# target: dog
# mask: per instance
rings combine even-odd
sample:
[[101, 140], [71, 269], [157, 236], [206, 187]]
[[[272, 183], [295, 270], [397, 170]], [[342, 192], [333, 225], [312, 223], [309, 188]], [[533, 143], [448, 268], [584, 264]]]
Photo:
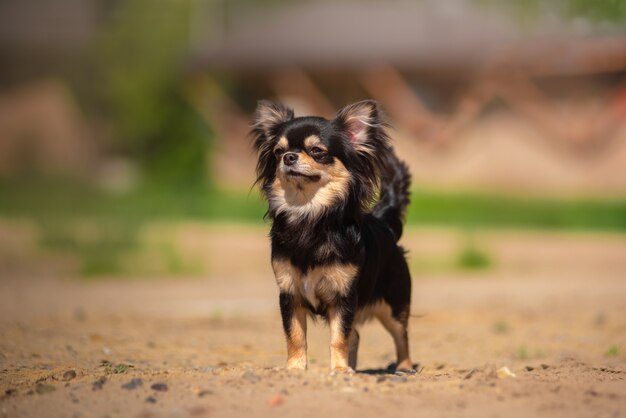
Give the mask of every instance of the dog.
[[281, 104], [267, 101], [259, 101], [251, 132], [258, 157], [256, 168], [257, 181], [268, 204], [266, 217], [271, 219], [271, 261], [279, 291], [279, 301], [282, 323], [287, 342], [287, 369], [307, 369], [307, 316], [324, 318], [330, 329], [330, 370], [336, 372], [353, 372], [356, 368], [360, 325], [372, 318], [377, 318], [393, 338], [397, 355], [396, 370], [412, 371], [407, 330], [410, 313], [411, 279], [404, 251], [397, 243], [401, 236], [406, 208], [409, 203], [410, 174], [406, 165], [395, 156], [386, 130], [388, 125], [376, 101], [366, 100], [344, 107], [331, 121], [320, 117], [294, 117], [294, 111]]

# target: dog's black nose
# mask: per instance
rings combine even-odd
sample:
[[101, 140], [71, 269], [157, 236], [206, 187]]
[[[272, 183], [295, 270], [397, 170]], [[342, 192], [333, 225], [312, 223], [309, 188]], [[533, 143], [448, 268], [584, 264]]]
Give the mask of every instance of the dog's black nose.
[[284, 154], [283, 159], [285, 165], [290, 166], [294, 164], [298, 159], [298, 154], [297, 154], [293, 152], [288, 152]]

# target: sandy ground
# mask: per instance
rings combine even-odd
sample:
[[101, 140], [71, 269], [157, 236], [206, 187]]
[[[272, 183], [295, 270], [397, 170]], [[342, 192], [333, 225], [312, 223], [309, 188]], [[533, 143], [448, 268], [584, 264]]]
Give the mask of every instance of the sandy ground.
[[49, 270], [33, 268], [30, 274], [3, 274], [0, 283], [0, 417], [112, 417], [359, 416], [388, 416], [571, 417], [575, 416], [626, 417], [626, 235], [511, 232], [482, 232], [479, 240], [496, 261], [491, 269], [475, 273], [437, 265], [459, 244], [456, 231], [418, 229], [409, 231], [402, 241], [409, 248], [414, 277], [413, 314], [410, 331], [413, 358], [420, 372], [415, 375], [397, 375], [386, 369], [394, 361], [392, 341], [379, 324], [371, 323], [362, 331], [358, 373], [350, 375], [328, 373], [328, 331], [322, 323], [310, 327], [309, 339], [311, 368], [305, 373], [284, 371], [285, 349], [276, 301], [277, 293], [269, 268], [266, 230], [258, 227], [186, 225], [179, 236], [188, 250], [206, 258], [210, 269], [202, 277], [173, 279], [83, 281]]

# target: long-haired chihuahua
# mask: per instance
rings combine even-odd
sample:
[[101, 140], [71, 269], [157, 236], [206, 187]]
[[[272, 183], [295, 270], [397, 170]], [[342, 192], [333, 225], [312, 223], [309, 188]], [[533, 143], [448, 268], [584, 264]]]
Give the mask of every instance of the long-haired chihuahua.
[[306, 321], [308, 315], [324, 317], [330, 328], [330, 367], [332, 371], [353, 371], [356, 367], [359, 340], [358, 327], [371, 318], [377, 318], [394, 339], [397, 357], [396, 370], [412, 371], [407, 332], [410, 310], [411, 278], [403, 250], [397, 243], [401, 235], [406, 208], [409, 202], [410, 175], [406, 165], [395, 156], [386, 131], [387, 125], [377, 103], [369, 99], [344, 107], [331, 121], [320, 117], [294, 117], [294, 111], [280, 104], [266, 101], [259, 102], [253, 127], [254, 145], [258, 153], [257, 178], [269, 206], [267, 215], [271, 220], [271, 261], [280, 293], [279, 300], [282, 322], [287, 342], [287, 369], [307, 369]]

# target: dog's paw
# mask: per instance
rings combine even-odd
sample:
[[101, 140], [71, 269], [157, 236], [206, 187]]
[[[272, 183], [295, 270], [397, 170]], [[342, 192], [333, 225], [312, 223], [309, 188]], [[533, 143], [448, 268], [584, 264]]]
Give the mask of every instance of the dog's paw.
[[409, 361], [403, 361], [395, 367], [394, 372], [397, 374], [416, 374], [417, 372], [418, 364], [413, 364]]
[[289, 361], [287, 364], [287, 370], [290, 370], [303, 371], [307, 369], [307, 363], [302, 361]]
[[355, 370], [353, 368], [349, 367], [334, 367], [331, 371], [331, 375], [340, 374], [355, 374]]

